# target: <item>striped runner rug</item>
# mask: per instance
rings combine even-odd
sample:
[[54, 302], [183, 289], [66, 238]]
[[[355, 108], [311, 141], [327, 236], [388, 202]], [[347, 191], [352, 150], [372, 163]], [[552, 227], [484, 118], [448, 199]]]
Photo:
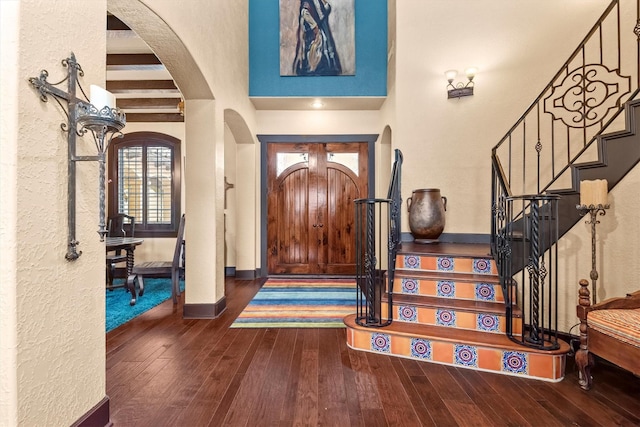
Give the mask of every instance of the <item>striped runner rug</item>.
[[230, 327], [235, 328], [344, 328], [343, 317], [356, 312], [356, 291], [355, 280], [303, 280], [281, 279], [268, 279], [259, 291]]

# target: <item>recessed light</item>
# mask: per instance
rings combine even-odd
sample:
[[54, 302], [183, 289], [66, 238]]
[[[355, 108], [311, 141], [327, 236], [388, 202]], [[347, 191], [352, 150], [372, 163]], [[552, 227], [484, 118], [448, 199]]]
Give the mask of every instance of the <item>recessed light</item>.
[[313, 100], [315, 101], [311, 104], [313, 108], [314, 108], [318, 109], [323, 107], [324, 105], [322, 101], [320, 100]]

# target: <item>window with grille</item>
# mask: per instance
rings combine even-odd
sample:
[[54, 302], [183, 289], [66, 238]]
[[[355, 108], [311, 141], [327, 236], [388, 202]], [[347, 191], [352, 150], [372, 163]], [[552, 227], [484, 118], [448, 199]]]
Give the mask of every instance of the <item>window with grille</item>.
[[132, 132], [122, 138], [112, 140], [108, 155], [109, 169], [109, 195], [108, 212], [110, 216], [121, 212], [135, 217], [136, 227], [136, 235], [140, 237], [176, 237], [181, 212], [180, 205], [180, 140], [165, 134], [150, 132]]

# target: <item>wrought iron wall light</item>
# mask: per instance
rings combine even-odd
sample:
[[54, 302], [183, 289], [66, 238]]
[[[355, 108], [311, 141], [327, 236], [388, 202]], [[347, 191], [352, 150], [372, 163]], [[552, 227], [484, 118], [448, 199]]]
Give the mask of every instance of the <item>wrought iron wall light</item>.
[[[59, 104], [67, 118], [67, 122], [61, 124], [62, 131], [67, 133], [68, 147], [68, 245], [65, 257], [69, 262], [78, 258], [83, 253], [76, 250], [80, 242], [76, 238], [76, 161], [99, 161], [99, 226], [98, 233], [102, 242], [107, 232], [105, 221], [105, 154], [111, 141], [114, 136], [122, 136], [121, 130], [126, 125], [126, 115], [115, 106], [115, 97], [104, 89], [91, 85], [89, 101], [77, 77], [83, 76], [84, 72], [76, 60], [75, 56], [72, 52], [69, 58], [62, 60], [62, 65], [67, 68], [67, 76], [57, 83], [49, 83], [47, 80], [49, 73], [43, 69], [38, 77], [29, 78], [29, 82], [38, 90], [41, 101], [47, 102], [50, 95]], [[92, 134], [97, 151], [97, 156], [76, 156], [76, 137], [83, 137], [88, 131]], [[67, 92], [57, 87], [67, 81]], [[84, 98], [76, 96], [78, 88]]]
[[449, 70], [444, 73], [446, 77], [448, 82], [447, 88], [448, 92], [448, 98], [458, 98], [466, 96], [472, 96], [473, 94], [474, 83], [473, 80], [478, 70], [474, 67], [470, 67], [465, 70], [465, 73], [468, 80], [466, 84], [462, 82], [459, 82], [454, 85], [453, 81], [456, 77], [458, 73], [457, 70]]

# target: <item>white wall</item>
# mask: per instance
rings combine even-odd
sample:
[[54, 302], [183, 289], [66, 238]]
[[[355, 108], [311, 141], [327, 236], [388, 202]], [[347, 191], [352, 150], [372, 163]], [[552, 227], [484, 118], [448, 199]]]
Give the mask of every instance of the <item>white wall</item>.
[[[228, 183], [234, 186], [225, 191], [225, 267], [236, 267], [236, 229], [237, 217], [239, 213], [237, 209], [236, 196], [237, 191], [236, 188], [237, 179], [236, 164], [237, 158], [236, 141], [232, 133], [227, 124], [225, 124], [225, 150], [224, 154], [225, 158], [225, 176]], [[247, 159], [241, 158], [241, 167]]]
[[[50, 2], [24, 0], [19, 2], [2, 2], [2, 104], [0, 108], [2, 119], [2, 201], [0, 209], [2, 271], [1, 302], [1, 365], [0, 424], [5, 425], [46, 426], [71, 424], [105, 397], [104, 280], [104, 247], [96, 233], [98, 221], [98, 169], [96, 161], [78, 164], [77, 193], [77, 236], [83, 256], [72, 262], [64, 260], [67, 243], [67, 141], [60, 128], [65, 116], [53, 99], [43, 104], [27, 78], [38, 76], [41, 69], [49, 70], [51, 83], [59, 81], [67, 74], [60, 62], [74, 52], [85, 73], [82, 83], [86, 89], [91, 84], [105, 85], [106, 5], [104, 0], [87, 1], [65, 0]], [[80, 155], [84, 146], [93, 147], [93, 140], [79, 137]]]

